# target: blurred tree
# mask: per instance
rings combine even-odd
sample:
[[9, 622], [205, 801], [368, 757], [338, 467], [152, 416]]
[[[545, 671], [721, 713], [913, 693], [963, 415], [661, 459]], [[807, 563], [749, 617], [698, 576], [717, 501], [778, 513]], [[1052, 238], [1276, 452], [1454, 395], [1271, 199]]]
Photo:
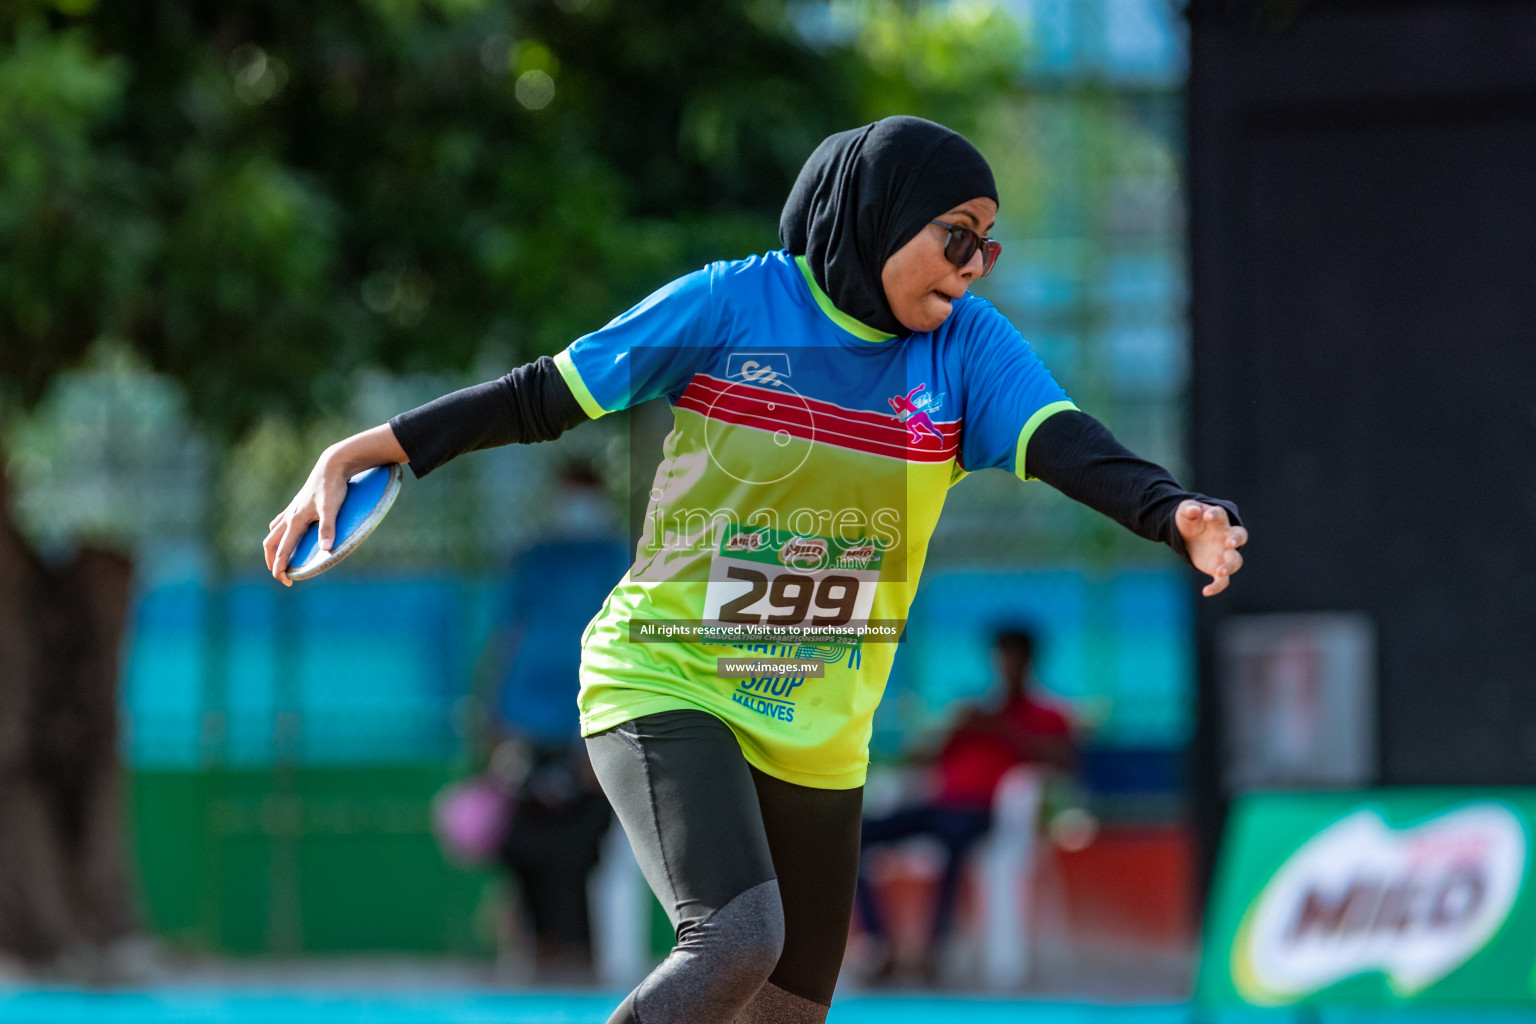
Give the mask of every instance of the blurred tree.
[[[0, 404], [26, 409], [105, 337], [183, 385], [193, 413], [215, 438], [234, 439], [266, 417], [302, 417], [344, 407], [349, 379], [363, 366], [406, 371], [465, 366], [489, 347], [511, 359], [557, 350], [680, 271], [775, 246], [777, 211], [799, 165], [822, 136], [889, 112], [927, 113], [961, 128], [1011, 81], [1022, 55], [1020, 34], [986, 4], [757, 0], [344, 0], [338, 3], [230, 0], [12, 0], [0, 8]], [[0, 946], [34, 959], [109, 941], [129, 928], [111, 829], [93, 828], [111, 786], [113, 681], [128, 567], [89, 549], [61, 567], [35, 557], [10, 521], [0, 482]], [[49, 718], [43, 694], [88, 694], [89, 714]], [[91, 765], [67, 799], [49, 789], [67, 764]]]

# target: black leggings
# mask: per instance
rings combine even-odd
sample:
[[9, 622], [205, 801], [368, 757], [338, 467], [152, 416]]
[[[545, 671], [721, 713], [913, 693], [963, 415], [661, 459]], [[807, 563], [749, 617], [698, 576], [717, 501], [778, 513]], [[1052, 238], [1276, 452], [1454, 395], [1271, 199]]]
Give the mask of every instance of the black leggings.
[[677, 710], [645, 716], [588, 738], [592, 765], [627, 834], [645, 876], [676, 929], [678, 945], [611, 1018], [612, 1024], [768, 1020], [821, 1020], [831, 1000], [848, 936], [858, 867], [862, 790], [827, 790], [798, 786], [767, 775], [747, 764], [735, 735], [718, 718], [700, 711]]

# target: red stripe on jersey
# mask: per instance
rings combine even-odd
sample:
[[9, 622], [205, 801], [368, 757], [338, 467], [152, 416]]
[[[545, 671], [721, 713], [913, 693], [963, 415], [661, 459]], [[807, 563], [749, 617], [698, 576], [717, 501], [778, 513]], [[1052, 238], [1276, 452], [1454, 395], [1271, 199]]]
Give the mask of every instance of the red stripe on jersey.
[[[893, 414], [853, 409], [830, 402], [793, 395], [803, 401], [817, 416], [826, 415], [865, 424], [904, 435], [905, 430]], [[697, 390], [715, 395], [728, 391], [734, 394], [758, 393], [767, 397], [769, 401], [786, 396], [786, 392], [742, 382], [724, 380], [704, 374], [695, 374], [685, 392]], [[934, 423], [949, 441], [957, 440], [960, 430], [959, 421], [944, 421]]]
[[917, 462], [938, 463], [958, 457], [960, 421], [933, 422], [943, 441], [922, 430], [920, 442], [913, 442], [906, 426], [893, 415], [852, 409], [786, 391], [696, 374], [674, 405], [715, 420], [775, 432], [781, 430], [794, 437], [856, 451]]

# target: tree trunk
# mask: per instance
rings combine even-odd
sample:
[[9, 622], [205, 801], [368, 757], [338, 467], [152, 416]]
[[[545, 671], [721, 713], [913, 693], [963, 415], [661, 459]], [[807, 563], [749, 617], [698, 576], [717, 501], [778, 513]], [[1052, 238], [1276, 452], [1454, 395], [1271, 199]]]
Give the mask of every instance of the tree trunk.
[[131, 933], [134, 926], [122, 851], [116, 700], [119, 652], [128, 605], [131, 562], [118, 552], [82, 547], [67, 565], [49, 566], [27, 545], [11, 521], [6, 483], [0, 474], [0, 951], [31, 963], [46, 963], [63, 955], [100, 948]]

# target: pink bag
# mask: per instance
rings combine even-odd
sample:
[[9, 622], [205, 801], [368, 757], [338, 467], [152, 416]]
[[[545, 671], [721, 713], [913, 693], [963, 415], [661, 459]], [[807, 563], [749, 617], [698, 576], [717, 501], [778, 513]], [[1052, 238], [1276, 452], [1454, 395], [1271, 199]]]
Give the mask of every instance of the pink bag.
[[504, 840], [511, 817], [512, 808], [510, 799], [484, 775], [445, 787], [434, 797], [432, 811], [434, 831], [443, 850], [449, 859], [464, 865], [482, 864], [493, 858]]

